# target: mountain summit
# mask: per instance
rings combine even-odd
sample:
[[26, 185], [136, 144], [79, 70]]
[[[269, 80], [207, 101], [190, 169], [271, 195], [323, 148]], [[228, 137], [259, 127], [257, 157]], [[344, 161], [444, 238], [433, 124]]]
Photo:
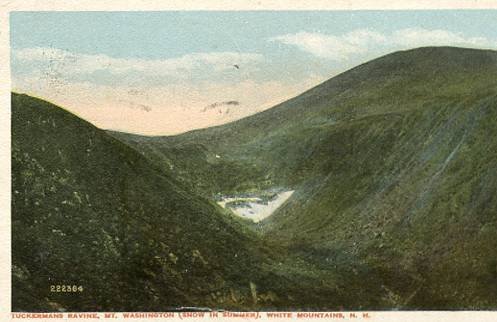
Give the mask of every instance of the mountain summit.
[[[374, 271], [392, 296], [392, 305], [413, 308], [470, 308], [493, 307], [497, 289], [489, 282], [497, 278], [495, 267], [496, 229], [497, 200], [490, 191], [497, 191], [497, 145], [495, 125], [497, 121], [497, 51], [445, 47], [426, 47], [389, 54], [351, 69], [271, 109], [226, 125], [191, 132], [173, 137], [145, 137], [122, 135], [117, 136], [159, 164], [174, 163], [177, 178], [205, 194], [283, 187], [296, 191], [285, 205], [257, 227], [268, 239], [286, 245], [317, 265]], [[210, 158], [211, 154], [223, 156], [221, 160]], [[160, 155], [182, 155], [164, 158]]]
[[[169, 137], [148, 137], [100, 130], [46, 102], [22, 95], [13, 95], [13, 260], [14, 308], [26, 310], [33, 294], [44, 299], [33, 309], [46, 310], [59, 306], [75, 310], [150, 310], [189, 305], [245, 309], [474, 309], [495, 308], [497, 296], [497, 197], [497, 51], [441, 47], [427, 47], [389, 54], [351, 69], [271, 109], [228, 124]], [[269, 216], [257, 223], [238, 218], [236, 214], [218, 205], [220, 199], [234, 196], [249, 199], [256, 194], [262, 203], [270, 201], [269, 193], [291, 191], [290, 197]], [[70, 299], [48, 293], [47, 285], [53, 280], [70, 283], [84, 282], [89, 292]], [[235, 206], [246, 207], [248, 202], [234, 201]], [[98, 285], [104, 275], [107, 279], [105, 287]]]

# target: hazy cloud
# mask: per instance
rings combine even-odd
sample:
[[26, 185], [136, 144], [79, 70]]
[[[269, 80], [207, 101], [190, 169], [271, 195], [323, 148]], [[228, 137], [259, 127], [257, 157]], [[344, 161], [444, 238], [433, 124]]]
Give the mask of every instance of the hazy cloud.
[[[90, 82], [63, 82], [58, 85], [40, 77], [14, 78], [13, 91], [27, 93], [46, 99], [59, 105], [102, 128], [151, 135], [167, 135], [179, 133], [194, 129], [223, 124], [264, 110], [301, 93], [305, 90], [322, 82], [323, 78], [317, 75], [312, 75], [296, 83], [281, 81], [264, 81], [244, 80], [236, 83], [206, 82], [195, 84], [170, 84], [166, 86], [122, 86], [95, 84]], [[213, 108], [205, 109], [212, 102], [231, 103]], [[238, 105], [233, 102], [243, 102]]]
[[336, 60], [347, 60], [350, 55], [363, 53], [367, 51], [369, 46], [375, 43], [384, 41], [384, 36], [377, 32], [365, 30], [358, 30], [339, 36], [317, 33], [301, 32], [294, 34], [289, 34], [275, 37], [268, 40], [278, 42], [288, 45], [292, 45], [304, 51], [312, 54], [318, 57]]
[[255, 53], [218, 52], [193, 53], [174, 58], [160, 59], [117, 58], [104, 55], [92, 55], [75, 53], [55, 48], [41, 48], [27, 48], [13, 51], [13, 59], [25, 67], [30, 67], [32, 71], [44, 74], [58, 74], [56, 76], [70, 79], [75, 76], [88, 75], [98, 72], [102, 72], [119, 76], [133, 74], [137, 74], [143, 77], [156, 77], [189, 78], [193, 72], [211, 75], [216, 78], [216, 73], [233, 70], [233, 64], [242, 65], [246, 68], [255, 66], [263, 60], [263, 56]]
[[497, 47], [497, 41], [482, 37], [466, 37], [460, 33], [456, 33], [444, 30], [431, 30], [419, 28], [409, 28], [400, 30], [387, 34], [380, 33], [375, 31], [360, 29], [342, 35], [338, 35], [318, 33], [300, 32], [293, 34], [288, 34], [270, 38], [269, 41], [281, 43], [287, 45], [294, 46], [303, 51], [318, 57], [338, 61], [345, 61], [354, 56], [371, 52], [382, 52], [386, 50], [394, 50], [425, 46], [440, 46], [444, 45], [461, 46], [484, 48], [493, 48]]

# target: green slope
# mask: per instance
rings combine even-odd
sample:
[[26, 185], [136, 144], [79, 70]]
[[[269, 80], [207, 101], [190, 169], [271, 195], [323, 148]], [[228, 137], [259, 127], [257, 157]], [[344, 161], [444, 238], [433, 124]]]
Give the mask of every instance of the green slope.
[[[381, 294], [383, 303], [397, 308], [497, 308], [497, 271], [495, 258], [497, 254], [497, 200], [494, 194], [497, 189], [497, 52], [447, 47], [429, 47], [394, 53], [361, 65], [269, 110], [229, 124], [172, 137], [143, 137], [112, 133], [147, 157], [163, 171], [208, 197], [217, 192], [243, 191], [278, 186], [296, 190], [291, 199], [274, 215], [263, 221], [259, 228], [267, 242], [286, 247], [288, 252], [304, 259], [324, 275], [332, 269], [353, 271], [352, 276], [367, 276], [363, 284], [372, 293]], [[185, 163], [183, 157], [170, 157], [173, 150], [196, 157]]]
[[[453, 104], [473, 98], [477, 99], [494, 93], [496, 82], [495, 73], [497, 58], [495, 51], [490, 51], [445, 47], [429, 47], [390, 54], [354, 68], [290, 100], [261, 113], [225, 125], [194, 131], [174, 137], [144, 137], [115, 133], [111, 133], [129, 144], [139, 143], [139, 150], [152, 159], [165, 160], [161, 154], [175, 148], [175, 153], [196, 154], [197, 161], [190, 164], [181, 164], [182, 157], [168, 161], [175, 166], [186, 169], [185, 173], [200, 173], [196, 179], [203, 179], [206, 186], [216, 186], [217, 190], [229, 190], [244, 189], [256, 181], [260, 184], [268, 180], [283, 184], [300, 183], [319, 172], [328, 173], [319, 169], [325, 162], [320, 158], [309, 158], [311, 154], [321, 148], [323, 141], [330, 131], [355, 121], [375, 116], [405, 113], [426, 107]], [[225, 169], [233, 172], [223, 178], [223, 171], [203, 171], [204, 166], [210, 170]], [[221, 159], [214, 159], [215, 154], [220, 155]], [[232, 181], [235, 172], [239, 176]]]
[[[49, 103], [24, 95], [12, 94], [12, 180], [13, 310], [44, 310], [135, 311], [152, 310], [159, 311], [182, 306], [196, 306], [249, 308], [253, 306], [249, 283], [261, 284], [261, 264], [267, 252], [253, 234], [244, 230], [242, 226], [228, 216], [222, 215], [213, 203], [188, 191], [173, 179], [156, 170], [147, 159], [92, 125]], [[80, 293], [50, 293], [50, 285], [82, 285], [85, 290]]]
[[[264, 240], [240, 220], [225, 212], [212, 201], [201, 196], [180, 180], [121, 142], [57, 106], [26, 95], [12, 94], [12, 303], [14, 311], [155, 311], [176, 310], [182, 307], [203, 307], [239, 310], [269, 309], [286, 310], [298, 308], [306, 310], [331, 310], [341, 308], [386, 307], [378, 281], [372, 293], [362, 286], [362, 282], [372, 271], [353, 275], [347, 267], [329, 269], [303, 259], [284, 246]], [[84, 291], [72, 293], [51, 292], [51, 285], [81, 285]], [[184, 156], [185, 162], [196, 162], [195, 157]]]

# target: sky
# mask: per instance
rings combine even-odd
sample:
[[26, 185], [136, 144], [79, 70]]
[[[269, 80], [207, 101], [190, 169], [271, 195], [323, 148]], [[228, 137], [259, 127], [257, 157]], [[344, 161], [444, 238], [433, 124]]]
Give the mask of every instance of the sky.
[[245, 11], [107, 12], [12, 12], [10, 16], [12, 90], [29, 94], [51, 101], [102, 128], [146, 135], [172, 135], [195, 129], [222, 124], [265, 110], [359, 64], [391, 52], [424, 46], [452, 46], [497, 49], [497, 10], [442, 10], [438, 11]]

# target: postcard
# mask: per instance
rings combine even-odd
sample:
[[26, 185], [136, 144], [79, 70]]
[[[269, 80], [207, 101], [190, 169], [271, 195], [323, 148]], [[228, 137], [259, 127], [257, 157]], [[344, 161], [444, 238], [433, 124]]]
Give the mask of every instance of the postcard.
[[216, 320], [240, 320], [457, 321], [491, 321], [497, 314], [497, 3], [472, 1], [421, 5], [407, 1], [388, 5], [367, 1], [352, 3], [197, 2], [189, 5], [177, 2], [48, 2], [44, 3], [6, 3], [2, 18], [3, 97], [2, 122], [2, 247], [2, 311], [6, 320], [31, 321], [111, 320], [115, 321]]

